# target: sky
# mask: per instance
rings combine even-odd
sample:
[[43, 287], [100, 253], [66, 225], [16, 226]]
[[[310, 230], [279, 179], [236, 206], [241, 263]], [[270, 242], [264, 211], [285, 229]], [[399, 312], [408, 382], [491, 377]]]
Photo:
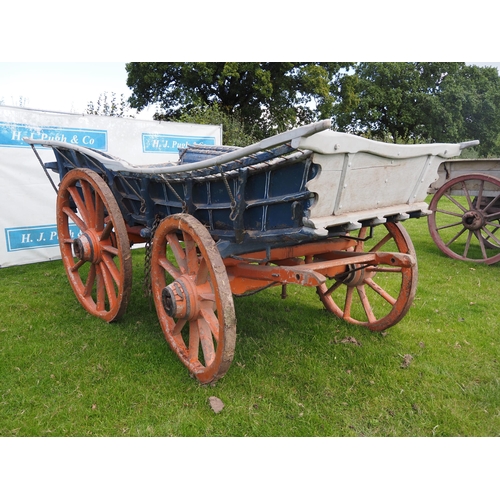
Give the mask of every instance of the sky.
[[[101, 94], [106, 94], [110, 99], [114, 92], [118, 98], [123, 94], [126, 100], [131, 94], [131, 90], [126, 86], [127, 73], [125, 69], [125, 62], [0, 62], [0, 103], [9, 106], [19, 106], [21, 102], [23, 107], [53, 111], [76, 113], [85, 113], [89, 102], [96, 104]], [[155, 107], [151, 107], [138, 115], [133, 109], [131, 113], [142, 119], [152, 119]]]
[[[0, 62], [0, 103], [9, 106], [19, 106], [21, 102], [23, 107], [51, 111], [77, 113], [85, 113], [89, 102], [96, 104], [101, 94], [107, 94], [110, 99], [113, 92], [119, 98], [122, 94], [126, 100], [131, 94], [131, 90], [126, 86], [127, 73], [125, 69], [125, 62]], [[130, 112], [140, 119], [151, 119], [155, 111], [154, 105], [138, 114], [134, 109]], [[493, 66], [500, 68], [500, 62], [475, 62], [470, 64]]]

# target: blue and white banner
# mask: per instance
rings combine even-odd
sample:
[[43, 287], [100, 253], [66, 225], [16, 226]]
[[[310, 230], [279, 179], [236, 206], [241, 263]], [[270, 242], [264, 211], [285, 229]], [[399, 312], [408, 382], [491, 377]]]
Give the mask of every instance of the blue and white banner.
[[[56, 224], [56, 194], [30, 146], [23, 141], [25, 137], [44, 140], [51, 140], [88, 147], [111, 154], [132, 164], [141, 165], [178, 160], [178, 149], [191, 144], [222, 145], [222, 127], [218, 125], [201, 125], [182, 123], [149, 121], [136, 119], [49, 112], [0, 105], [0, 267], [32, 263], [60, 258]], [[52, 150], [37, 146], [37, 152], [45, 163], [55, 161]], [[50, 173], [56, 186], [59, 182], [58, 175]]]
[[22, 139], [26, 138], [38, 140], [46, 140], [64, 142], [91, 148], [103, 151], [107, 151], [108, 143], [106, 130], [94, 130], [59, 127], [35, 127], [22, 123], [12, 123], [0, 121], [0, 147], [16, 147], [14, 148], [32, 147]]

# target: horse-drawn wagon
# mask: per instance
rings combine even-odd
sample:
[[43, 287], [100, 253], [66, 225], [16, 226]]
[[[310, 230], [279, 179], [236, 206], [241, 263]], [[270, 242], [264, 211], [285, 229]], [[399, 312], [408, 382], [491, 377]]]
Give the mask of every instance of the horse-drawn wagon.
[[442, 162], [438, 170], [438, 179], [429, 187], [429, 193], [433, 195], [430, 205], [431, 214], [428, 220], [430, 234], [439, 249], [448, 256], [455, 259], [480, 263], [493, 264], [500, 261], [500, 185], [500, 159], [455, 159]]
[[[62, 261], [76, 297], [88, 312], [110, 322], [123, 316], [130, 298], [132, 277], [131, 248], [133, 243], [146, 242], [146, 269], [160, 325], [171, 347], [192, 374], [203, 384], [222, 378], [232, 362], [235, 347], [236, 323], [233, 298], [279, 285], [285, 290], [290, 283], [315, 288], [326, 309], [343, 320], [380, 332], [402, 320], [413, 300], [417, 283], [417, 263], [413, 245], [401, 221], [430, 214], [425, 200], [429, 185], [436, 179], [439, 163], [476, 143], [416, 145], [387, 144], [329, 130], [331, 123], [327, 120], [280, 134], [244, 148], [190, 146], [180, 152], [180, 161], [167, 164], [138, 166], [94, 150], [64, 143], [28, 140], [44, 168], [59, 172], [56, 214]], [[56, 162], [45, 163], [38, 157], [37, 146], [52, 147]]]

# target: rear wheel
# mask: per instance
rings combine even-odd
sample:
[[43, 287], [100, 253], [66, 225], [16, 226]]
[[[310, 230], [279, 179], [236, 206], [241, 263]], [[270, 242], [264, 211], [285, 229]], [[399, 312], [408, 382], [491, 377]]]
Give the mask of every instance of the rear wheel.
[[328, 310], [349, 323], [364, 326], [374, 331], [381, 331], [394, 325], [402, 319], [410, 307], [415, 296], [418, 277], [415, 252], [411, 239], [400, 223], [387, 223], [374, 228], [374, 238], [367, 239], [369, 228], [363, 228], [348, 235], [352, 238], [352, 246], [345, 251], [358, 252], [404, 253], [413, 257], [407, 265], [392, 265], [390, 257], [384, 259], [384, 264], [369, 265], [359, 264], [348, 265], [343, 272], [316, 288], [322, 302]]

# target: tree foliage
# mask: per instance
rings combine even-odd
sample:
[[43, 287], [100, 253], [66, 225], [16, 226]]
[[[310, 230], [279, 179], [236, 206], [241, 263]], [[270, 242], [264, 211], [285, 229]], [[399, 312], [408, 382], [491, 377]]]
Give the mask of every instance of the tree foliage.
[[161, 108], [154, 118], [164, 120], [176, 120], [185, 115], [215, 104], [218, 110], [229, 116], [236, 115], [256, 137], [263, 137], [329, 116], [335, 99], [335, 82], [340, 69], [350, 63], [316, 63], [270, 62], [264, 63], [244, 62], [163, 63], [133, 62], [126, 65], [128, 75], [127, 84], [133, 91], [130, 101], [131, 106], [139, 110], [156, 103]]
[[112, 92], [110, 97], [107, 92], [103, 92], [99, 97], [95, 105], [92, 100], [88, 103], [86, 112], [87, 114], [108, 116], [121, 117], [134, 117], [130, 113], [130, 106], [122, 93], [118, 98], [116, 93]]
[[246, 146], [255, 143], [258, 139], [248, 127], [246, 127], [238, 111], [231, 114], [224, 113], [219, 107], [217, 103], [203, 106], [194, 109], [188, 112], [183, 113], [176, 121], [201, 124], [218, 124], [222, 125], [223, 137], [223, 144], [230, 146]]
[[458, 62], [421, 62], [295, 63], [291, 62], [243, 63], [206, 62], [202, 63], [171, 63], [133, 62], [127, 64], [127, 84], [133, 93], [129, 101], [131, 107], [140, 110], [150, 105], [157, 105], [155, 119], [191, 121], [199, 123], [224, 123], [224, 143], [242, 145], [318, 119], [332, 118], [335, 129], [386, 141], [401, 143], [436, 142], [457, 142], [478, 139], [482, 142], [474, 153], [483, 156], [500, 156], [500, 78], [496, 68], [473, 66]]
[[500, 133], [500, 79], [496, 68], [468, 66], [463, 63], [378, 63], [358, 63], [352, 73], [344, 75], [341, 82], [340, 98], [333, 108], [334, 124], [340, 130], [363, 134], [369, 137], [388, 141], [405, 143], [414, 142], [457, 142], [478, 139], [482, 142], [476, 151], [481, 155], [500, 155], [498, 140]]

